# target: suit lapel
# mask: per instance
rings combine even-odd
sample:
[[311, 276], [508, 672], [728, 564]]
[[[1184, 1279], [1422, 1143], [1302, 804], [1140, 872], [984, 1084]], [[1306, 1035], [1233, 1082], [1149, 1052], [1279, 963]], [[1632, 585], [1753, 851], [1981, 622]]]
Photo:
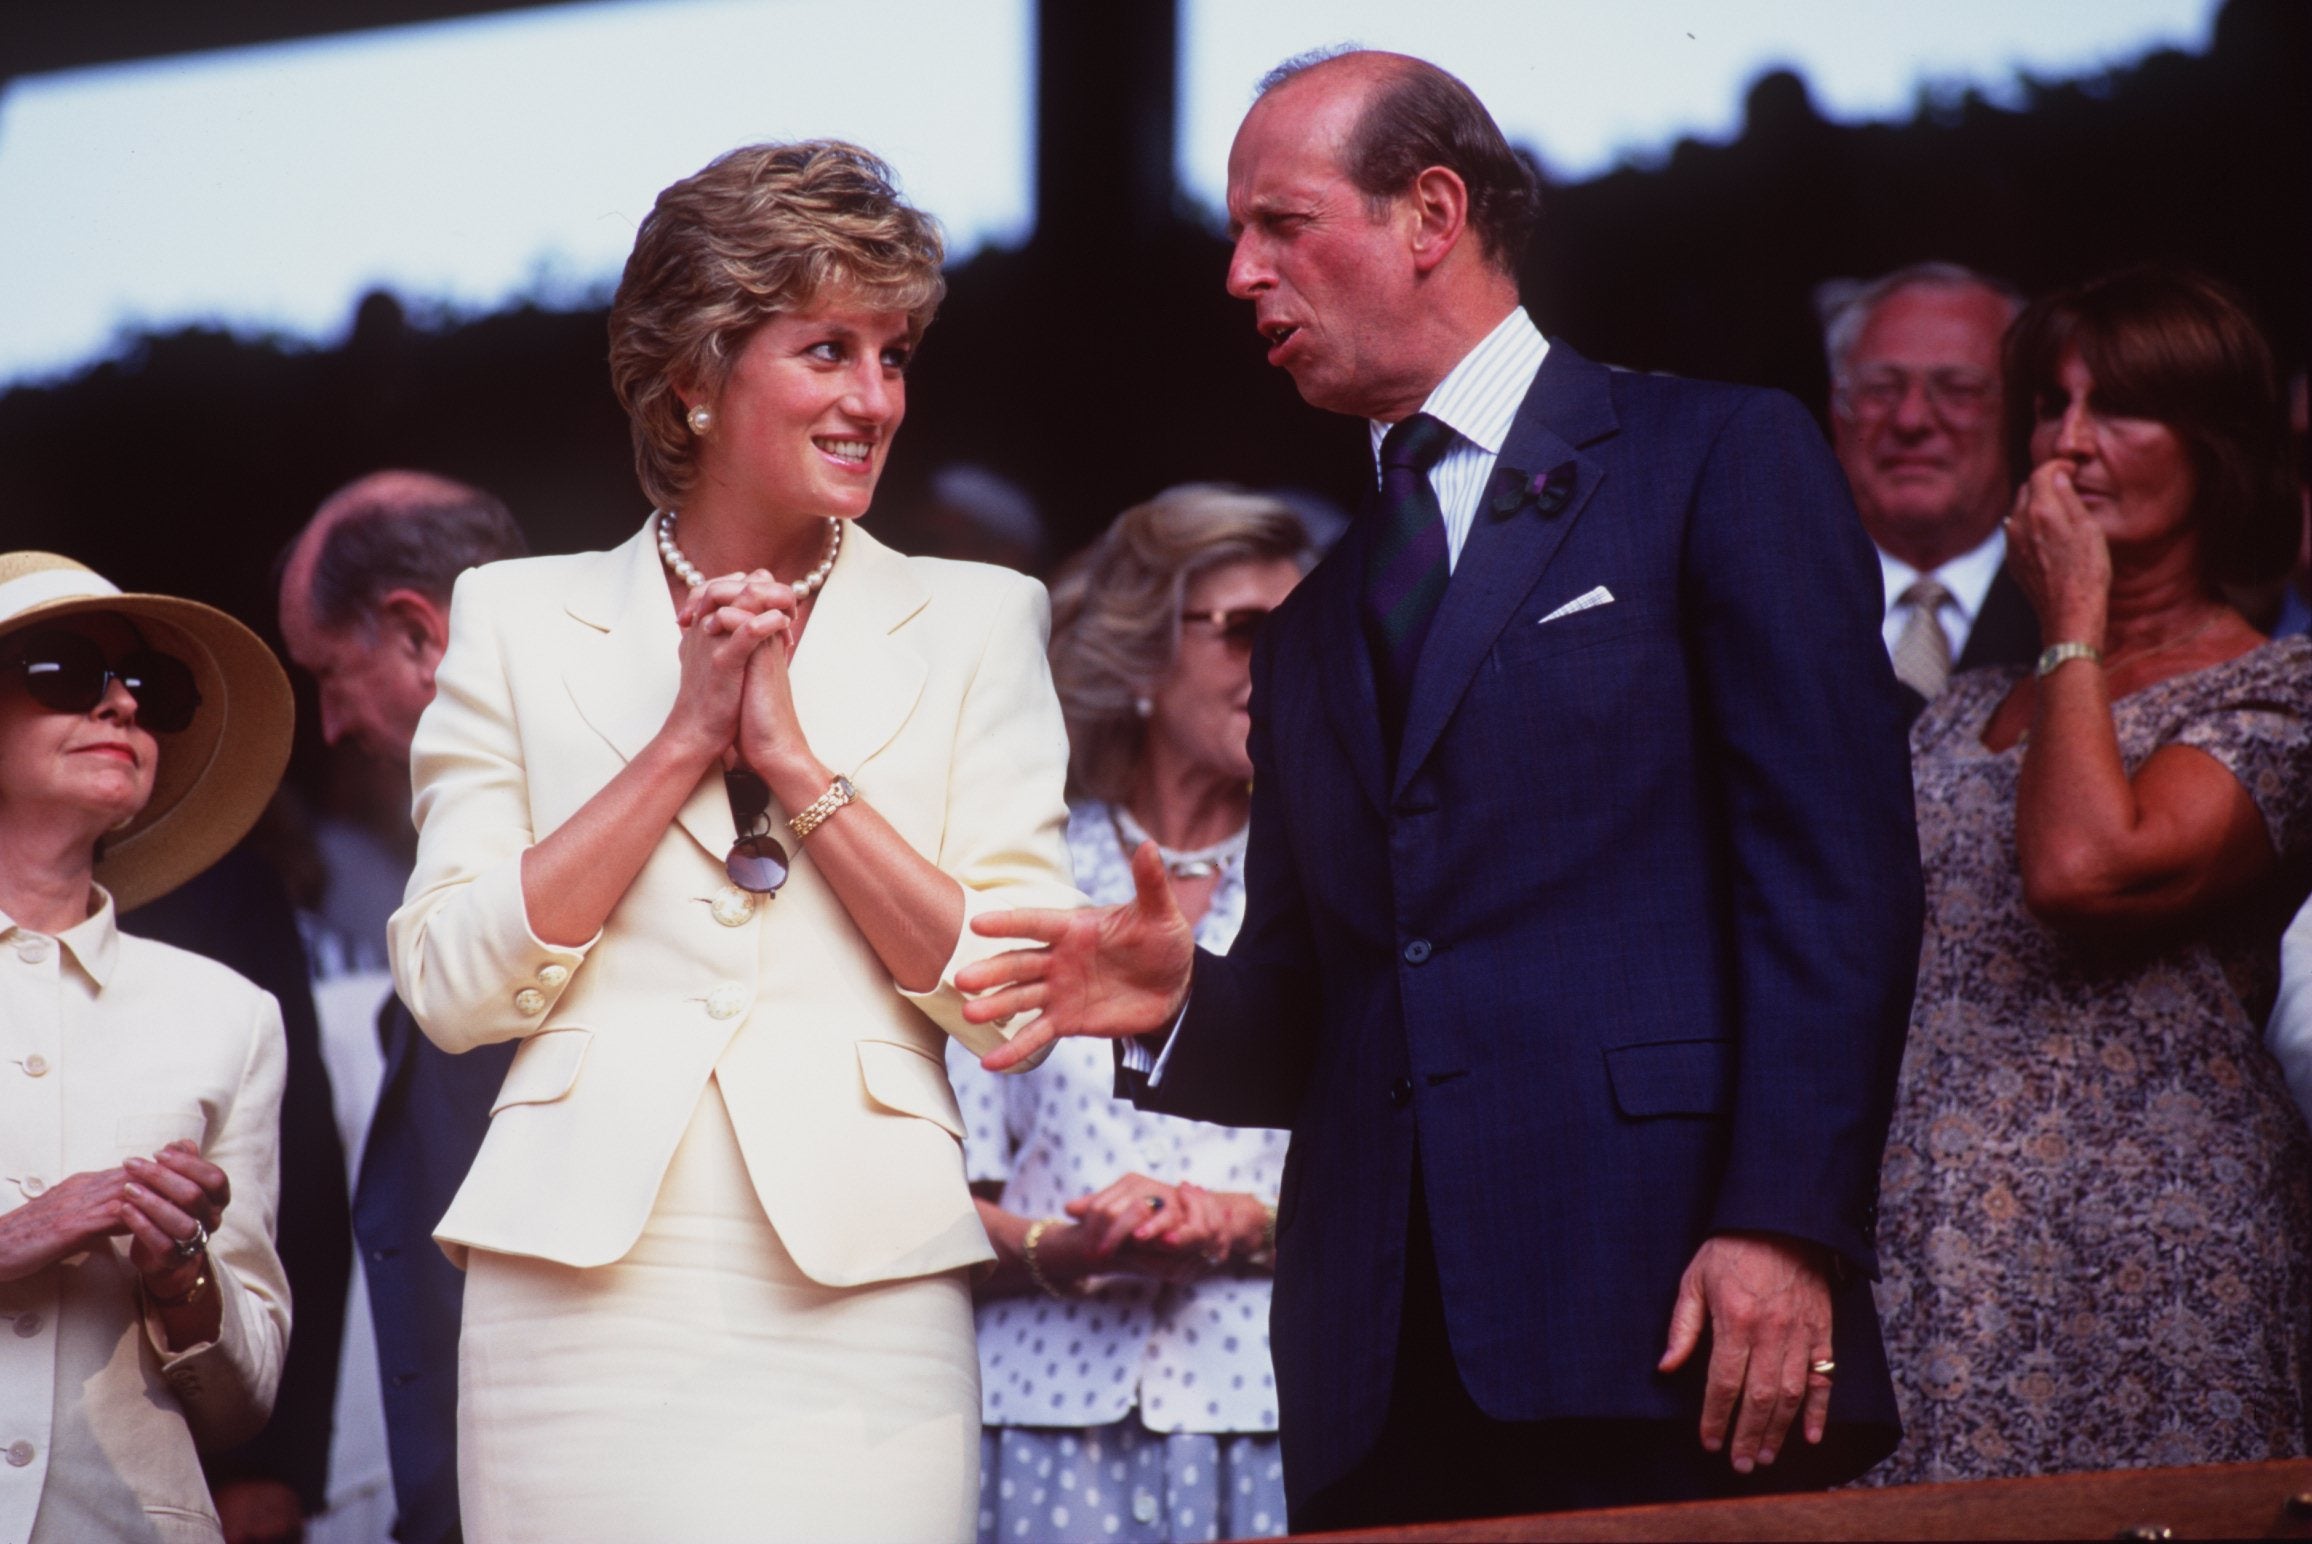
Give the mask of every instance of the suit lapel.
[[1354, 521], [1327, 557], [1303, 583], [1311, 592], [1306, 610], [1314, 636], [1310, 641], [1311, 667], [1320, 677], [1327, 721], [1351, 765], [1355, 780], [1378, 813], [1386, 810], [1386, 748], [1383, 743], [1379, 702], [1371, 651], [1360, 621], [1360, 591], [1371, 520], [1361, 517]]
[[850, 776], [891, 741], [917, 705], [928, 668], [920, 654], [893, 635], [928, 604], [931, 595], [906, 559], [878, 542], [855, 522], [847, 525], [837, 565], [819, 595], [792, 664], [791, 681], [798, 718], [816, 756], [842, 775]]
[[[584, 626], [564, 667], [564, 679], [578, 713], [624, 759], [631, 762], [662, 728], [678, 690], [680, 633], [649, 525], [634, 538], [589, 560], [565, 598], [565, 610]], [[710, 771], [701, 778], [677, 816], [678, 823], [719, 863], [735, 838], [735, 830], [721, 778]]]
[[1603, 479], [1603, 467], [1580, 449], [1616, 432], [1606, 370], [1581, 357], [1563, 343], [1553, 343], [1510, 431], [1442, 600], [1416, 669], [1395, 778], [1400, 792], [1433, 749], [1488, 651], [1540, 577]]

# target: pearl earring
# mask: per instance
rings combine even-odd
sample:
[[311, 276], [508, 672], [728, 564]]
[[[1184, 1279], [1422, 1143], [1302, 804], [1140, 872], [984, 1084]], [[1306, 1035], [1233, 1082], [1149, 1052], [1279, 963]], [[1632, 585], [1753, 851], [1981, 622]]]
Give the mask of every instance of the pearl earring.
[[1143, 720], [1152, 718], [1154, 705], [1150, 697], [1143, 695], [1135, 698], [1133, 704], [1136, 715]]
[[713, 416], [710, 409], [703, 403], [690, 408], [686, 416], [688, 424], [694, 435], [705, 436], [712, 426]]

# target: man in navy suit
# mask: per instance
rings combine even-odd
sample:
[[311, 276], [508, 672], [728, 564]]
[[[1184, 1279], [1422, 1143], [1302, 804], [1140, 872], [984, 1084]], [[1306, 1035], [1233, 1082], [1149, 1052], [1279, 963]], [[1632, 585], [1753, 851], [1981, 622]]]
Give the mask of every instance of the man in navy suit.
[[[397, 1512], [395, 1536], [406, 1544], [449, 1544], [460, 1537], [456, 1449], [457, 1359], [463, 1279], [430, 1237], [479, 1148], [513, 1044], [453, 1058], [430, 1044], [398, 999], [388, 999], [377, 1019], [383, 1063], [379, 1094], [354, 1188], [352, 1222], [369, 1291]], [[323, 737], [333, 745], [345, 740], [406, 768], [415, 725], [434, 693], [434, 669], [446, 644], [450, 590], [464, 568], [526, 552], [520, 531], [500, 501], [477, 489], [424, 473], [387, 471], [361, 478], [324, 502], [287, 553], [280, 584], [280, 621], [287, 650], [318, 686]]]
[[1878, 578], [1837, 467], [1807, 413], [1780, 394], [1605, 370], [1532, 329], [1513, 278], [1535, 184], [1466, 86], [1420, 60], [1353, 52], [1284, 66], [1265, 82], [1230, 155], [1231, 288], [1310, 404], [1372, 421], [1380, 478], [1372, 508], [1270, 621], [1255, 651], [1248, 917], [1226, 959], [1194, 953], [1150, 847], [1137, 856], [1140, 898], [1121, 908], [983, 917], [980, 931], [1042, 942], [967, 970], [975, 1020], [1043, 1010], [989, 1065], [1015, 1065], [1059, 1033], [1123, 1036], [1119, 1083], [1150, 1109], [1294, 1132], [1279, 1208], [1272, 1335], [1293, 1527], [1306, 1530], [1712, 1495], [1854, 1475], [1892, 1447], [1897, 1423], [1871, 1299], [1876, 1176], [1916, 966], [1921, 904], [1901, 701], [1876, 635]]

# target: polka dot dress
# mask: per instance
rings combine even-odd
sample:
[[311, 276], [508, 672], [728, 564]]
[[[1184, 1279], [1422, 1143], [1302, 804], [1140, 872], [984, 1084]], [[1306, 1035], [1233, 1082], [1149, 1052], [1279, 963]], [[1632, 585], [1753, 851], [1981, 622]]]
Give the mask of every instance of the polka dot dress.
[[[985, 1433], [979, 1534], [982, 1540], [1196, 1540], [1281, 1534], [1285, 1523], [1268, 1334], [1269, 1276], [1225, 1272], [1177, 1287], [1120, 1275], [1064, 1302], [1038, 1294], [990, 1300], [977, 1309]], [[1002, 1182], [1004, 1208], [1029, 1217], [1061, 1215], [1064, 1204], [1132, 1172], [1275, 1200], [1288, 1142], [1284, 1132], [1231, 1129], [1142, 1112], [1112, 1097], [1113, 1058], [1106, 1042], [1069, 1040], [1028, 1076], [996, 1077], [951, 1047], [949, 1064], [970, 1133], [965, 1152], [972, 1179]], [[1098, 905], [1129, 899], [1133, 883], [1105, 804], [1087, 803], [1071, 810], [1069, 837], [1078, 885]], [[1241, 864], [1224, 869], [1197, 934], [1202, 947], [1223, 953], [1243, 919]]]

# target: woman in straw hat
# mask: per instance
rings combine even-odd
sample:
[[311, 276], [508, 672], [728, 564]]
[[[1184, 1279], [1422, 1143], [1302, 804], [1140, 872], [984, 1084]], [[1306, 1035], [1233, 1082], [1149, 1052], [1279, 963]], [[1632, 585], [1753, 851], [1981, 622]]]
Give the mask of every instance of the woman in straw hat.
[[45, 1544], [97, 1539], [215, 1540], [221, 1536], [195, 1451], [252, 1435], [271, 1406], [288, 1332], [288, 1291], [272, 1238], [284, 1041], [275, 1000], [216, 963], [117, 930], [115, 914], [164, 894], [220, 857], [248, 830], [273, 790], [288, 755], [292, 709], [288, 683], [260, 640], [220, 612], [179, 598], [124, 593], [81, 565], [49, 553], [0, 553], [0, 1539]]
[[991, 1050], [1001, 1036], [964, 1022], [953, 970], [999, 945], [967, 930], [976, 909], [1072, 902], [1064, 843], [1065, 732], [1044, 657], [1045, 593], [1009, 570], [900, 556], [859, 529], [906, 407], [905, 365], [942, 291], [940, 238], [872, 156], [845, 144], [749, 146], [666, 189], [643, 224], [610, 315], [613, 380], [632, 418], [643, 485], [660, 509], [616, 550], [485, 565], [459, 580], [435, 695], [412, 745], [419, 846], [407, 901], [389, 931], [400, 993], [428, 1035], [449, 1050], [519, 1040], [482, 1148], [436, 1235], [466, 1264], [459, 1416], [462, 1515], [467, 1539], [970, 1538], [980, 1409], [968, 1271], [992, 1257], [961, 1163], [962, 1121], [942, 1067], [943, 1031]]

